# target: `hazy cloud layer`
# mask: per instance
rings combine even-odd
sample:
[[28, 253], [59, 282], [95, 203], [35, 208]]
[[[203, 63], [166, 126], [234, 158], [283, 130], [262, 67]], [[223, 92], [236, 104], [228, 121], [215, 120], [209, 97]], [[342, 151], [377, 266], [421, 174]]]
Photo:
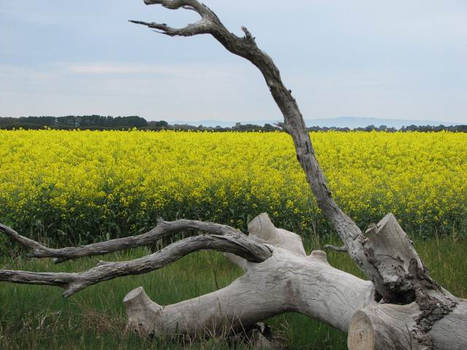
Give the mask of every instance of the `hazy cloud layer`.
[[[52, 0], [47, 2], [1, 2], [0, 11], [0, 115], [55, 115], [95, 113], [109, 115], [137, 114], [150, 119], [183, 120], [218, 119], [239, 120], [282, 119], [259, 73], [247, 62], [226, 52], [218, 43], [208, 36], [192, 38], [168, 38], [127, 22], [131, 18], [154, 20], [179, 25], [195, 20], [194, 14], [188, 11], [173, 12], [152, 6], [144, 6], [141, 1], [116, 0], [68, 2]], [[215, 10], [231, 30], [240, 33], [239, 27], [244, 24], [254, 33], [260, 46], [272, 56], [281, 70], [284, 81], [293, 91], [307, 119], [349, 115], [467, 122], [467, 73], [465, 67], [467, 60], [467, 1], [394, 1], [390, 2], [325, 0], [320, 1], [298, 0], [292, 2], [239, 0], [235, 2], [219, 1], [205, 1]]]

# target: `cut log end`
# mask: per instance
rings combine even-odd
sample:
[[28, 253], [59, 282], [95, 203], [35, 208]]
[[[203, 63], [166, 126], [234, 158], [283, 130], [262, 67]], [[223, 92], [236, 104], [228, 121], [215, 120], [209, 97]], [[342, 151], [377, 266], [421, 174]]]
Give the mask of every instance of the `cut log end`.
[[261, 213], [248, 223], [248, 230], [251, 238], [267, 243], [276, 247], [280, 247], [300, 256], [306, 256], [301, 236], [293, 232], [280, 228], [275, 227], [267, 213]]
[[351, 321], [349, 328], [348, 334], [347, 345], [349, 350], [373, 350], [375, 347], [375, 333], [370, 320], [364, 312], [357, 311]]
[[154, 324], [157, 316], [164, 308], [151, 300], [147, 295], [142, 287], [137, 288], [132, 290], [124, 297], [123, 302], [125, 306], [127, 315], [128, 317], [127, 330], [135, 331], [140, 334], [151, 334], [154, 330]]

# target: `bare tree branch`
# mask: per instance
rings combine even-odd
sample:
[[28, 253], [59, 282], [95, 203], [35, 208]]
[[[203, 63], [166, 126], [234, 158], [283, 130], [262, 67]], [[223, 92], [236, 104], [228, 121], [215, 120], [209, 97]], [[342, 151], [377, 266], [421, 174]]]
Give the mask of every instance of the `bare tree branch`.
[[68, 260], [75, 259], [86, 256], [101, 255], [121, 250], [150, 245], [165, 237], [187, 229], [192, 229], [216, 235], [244, 235], [241, 231], [226, 225], [202, 221], [181, 219], [174, 221], [160, 221], [156, 227], [145, 233], [135, 236], [130, 236], [86, 245], [79, 247], [51, 248], [44, 246], [38, 242], [21, 235], [11, 228], [7, 226], [0, 224], [0, 229], [13, 240], [33, 250], [30, 256], [37, 258], [55, 258], [55, 263], [60, 263]]
[[269, 258], [272, 254], [272, 249], [267, 245], [255, 242], [242, 234], [225, 234], [223, 235], [203, 235], [191, 237], [176, 242], [153, 254], [133, 260], [120, 262], [99, 262], [97, 266], [86, 271], [78, 273], [69, 273], [59, 272], [55, 273], [45, 272], [33, 272], [17, 270], [0, 270], [0, 281], [4, 281], [16, 283], [46, 285], [57, 286], [65, 289], [64, 296], [68, 297], [85, 288], [94, 284], [119, 277], [129, 275], [141, 274], [159, 269], [181, 258], [186, 255], [199, 250], [208, 249], [235, 254], [251, 262], [259, 263]]
[[199, 34], [205, 34], [209, 33], [211, 28], [210, 26], [210, 22], [201, 20], [195, 23], [190, 24], [185, 27], [181, 28], [173, 28], [164, 23], [146, 22], [142, 21], [130, 20], [131, 23], [144, 25], [150, 28], [155, 29], [156, 32], [170, 36], [191, 36]]
[[174, 10], [181, 8], [194, 10], [201, 14], [205, 11], [204, 10], [205, 6], [201, 4], [197, 1], [187, 0], [144, 0], [145, 5], [159, 4], [166, 8]]

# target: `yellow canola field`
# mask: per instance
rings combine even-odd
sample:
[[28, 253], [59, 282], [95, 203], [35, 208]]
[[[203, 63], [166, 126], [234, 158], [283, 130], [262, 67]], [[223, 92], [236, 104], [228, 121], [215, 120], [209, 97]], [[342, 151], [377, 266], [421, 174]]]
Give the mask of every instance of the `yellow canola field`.
[[[320, 215], [296, 158], [290, 137], [283, 133], [222, 133], [119, 131], [64, 131], [50, 130], [28, 131], [0, 131], [0, 221], [36, 237], [43, 236], [65, 243], [82, 243], [98, 239], [137, 233], [154, 225], [159, 217], [170, 219], [184, 217], [223, 222], [245, 229], [246, 221], [266, 210], [277, 224], [305, 235], [328, 232], [329, 228]], [[329, 132], [310, 134], [318, 159], [324, 170], [331, 190], [342, 208], [363, 227], [378, 220], [388, 212], [393, 212], [401, 221], [406, 230], [413, 234], [429, 235], [436, 233], [465, 234], [467, 162], [467, 134], [441, 132], [439, 133]]]

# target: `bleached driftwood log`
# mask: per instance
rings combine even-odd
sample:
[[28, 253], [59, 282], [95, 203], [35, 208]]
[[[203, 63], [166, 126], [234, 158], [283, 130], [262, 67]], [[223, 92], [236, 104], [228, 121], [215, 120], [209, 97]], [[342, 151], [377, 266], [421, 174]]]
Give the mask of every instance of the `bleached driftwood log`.
[[317, 161], [302, 115], [292, 94], [283, 84], [279, 71], [271, 58], [258, 47], [252, 34], [243, 26], [244, 36], [240, 37], [227, 30], [213, 11], [196, 0], [145, 0], [146, 4], [161, 5], [171, 10], [186, 9], [200, 14], [200, 21], [181, 28], [174, 28], [162, 23], [131, 21], [170, 36], [192, 36], [200, 34], [210, 34], [230, 52], [248, 60], [260, 70], [271, 93], [284, 118], [283, 128], [293, 139], [297, 157], [321, 211], [335, 229], [344, 244], [339, 250], [345, 250], [370, 281], [365, 281], [331, 267], [327, 262], [325, 253], [317, 250], [306, 256], [299, 235], [275, 227], [264, 213], [249, 224], [250, 237], [228, 226], [185, 220], [162, 224], [142, 235], [92, 244], [87, 246], [52, 249], [20, 235], [7, 226], [0, 226], [0, 230], [16, 241], [32, 249], [34, 257], [53, 257], [59, 262], [153, 243], [164, 236], [188, 228], [204, 231], [210, 234], [184, 239], [146, 257], [126, 262], [102, 263], [90, 270], [80, 273], [43, 273], [23, 271], [0, 270], [0, 281], [52, 285], [64, 288], [66, 297], [95, 283], [124, 275], [143, 273], [159, 268], [193, 251], [201, 249], [214, 249], [229, 253], [228, 257], [244, 269], [245, 274], [225, 288], [203, 296], [172, 305], [160, 306], [149, 299], [141, 287], [130, 292], [124, 299], [129, 318], [129, 326], [142, 332], [168, 335], [208, 333], [240, 329], [276, 314], [287, 311], [297, 311], [349, 332], [348, 344], [350, 349], [467, 349], [467, 306], [465, 300], [456, 298], [430, 278], [429, 274], [407, 236], [391, 213], [364, 232], [338, 206], [327, 187], [324, 175]]
[[267, 214], [262, 214], [249, 223], [250, 237], [253, 241], [262, 242], [272, 248], [272, 256], [261, 263], [252, 263], [240, 258], [234, 260], [246, 270], [245, 274], [226, 287], [211, 293], [175, 304], [162, 307], [149, 299], [141, 287], [130, 292], [124, 299], [131, 326], [148, 333], [173, 335], [178, 332], [181, 334], [222, 333], [249, 327], [260, 321], [281, 313], [291, 311], [299, 312], [327, 323], [346, 332], [354, 313], [374, 301], [374, 289], [373, 284], [330, 266], [323, 251], [313, 251], [308, 257], [305, 253], [300, 237], [294, 233], [274, 227]]

